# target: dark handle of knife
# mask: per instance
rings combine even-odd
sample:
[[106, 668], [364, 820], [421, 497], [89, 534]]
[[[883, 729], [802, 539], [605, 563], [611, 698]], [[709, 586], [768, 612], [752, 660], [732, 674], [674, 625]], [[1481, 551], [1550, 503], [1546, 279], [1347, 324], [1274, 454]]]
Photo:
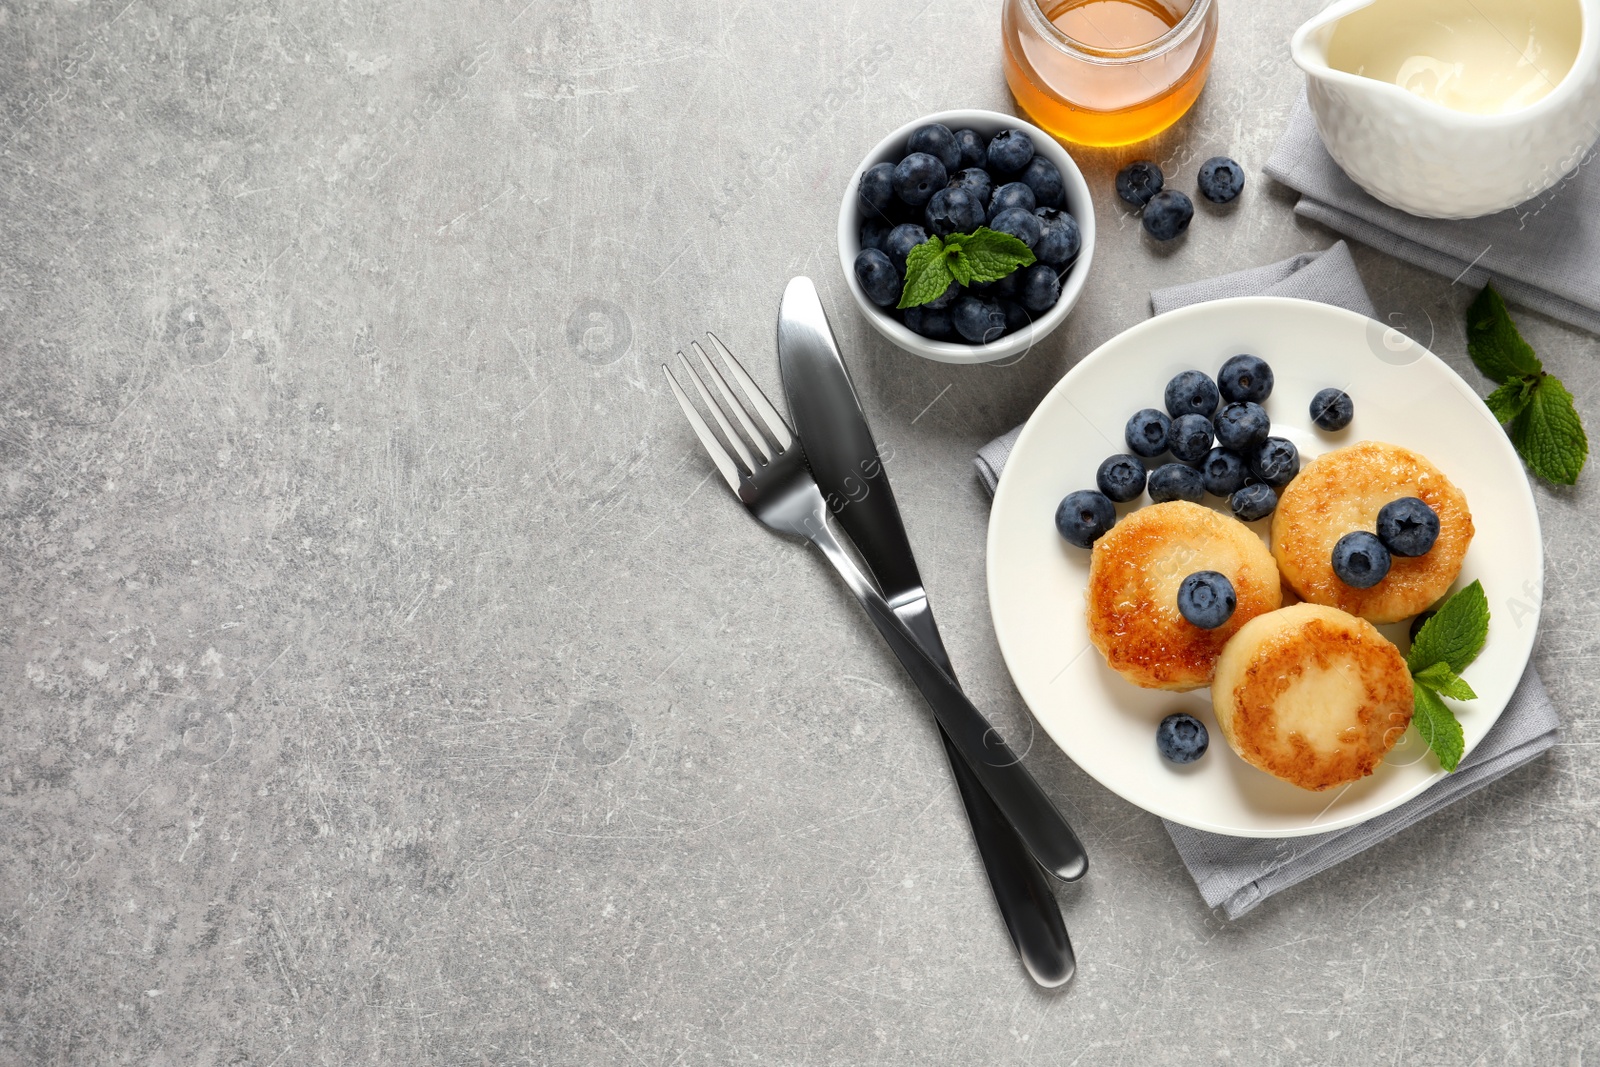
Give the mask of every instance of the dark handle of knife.
[[1075, 972], [1075, 955], [1056, 899], [1044, 873], [941, 728], [941, 736], [999, 911], [1025, 968], [1037, 984], [1050, 989], [1068, 982]]
[[931, 707], [954, 748], [1035, 859], [1052, 875], [1067, 882], [1081, 877], [1087, 869], [1087, 857], [1074, 832], [1017, 757], [958, 686], [913, 638], [905, 625], [878, 596], [863, 600], [871, 618]]

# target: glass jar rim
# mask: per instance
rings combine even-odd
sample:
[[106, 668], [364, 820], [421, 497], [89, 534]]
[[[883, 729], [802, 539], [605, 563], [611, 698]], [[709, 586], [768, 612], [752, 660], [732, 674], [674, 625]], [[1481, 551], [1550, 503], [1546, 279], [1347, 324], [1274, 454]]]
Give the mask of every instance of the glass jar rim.
[[1194, 0], [1182, 18], [1161, 36], [1149, 42], [1127, 48], [1113, 49], [1094, 46], [1070, 36], [1056, 26], [1045, 16], [1040, 0], [1022, 0], [1023, 6], [1030, 19], [1054, 47], [1100, 62], [1130, 62], [1147, 60], [1161, 54], [1175, 46], [1190, 34], [1195, 26], [1212, 6], [1214, 0]]

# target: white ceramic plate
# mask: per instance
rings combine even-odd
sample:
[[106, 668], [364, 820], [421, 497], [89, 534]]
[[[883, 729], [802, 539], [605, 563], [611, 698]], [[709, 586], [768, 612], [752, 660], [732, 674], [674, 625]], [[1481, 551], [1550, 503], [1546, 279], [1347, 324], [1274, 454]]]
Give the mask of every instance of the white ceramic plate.
[[[1455, 705], [1469, 753], [1499, 717], [1528, 661], [1537, 629], [1543, 567], [1538, 519], [1526, 474], [1506, 436], [1472, 388], [1439, 359], [1408, 337], [1355, 313], [1318, 303], [1276, 298], [1240, 298], [1199, 304], [1145, 321], [1109, 341], [1081, 361], [1045, 397], [1025, 428], [1006, 467], [993, 503], [987, 547], [988, 586], [994, 623], [1005, 661], [1025, 701], [1054, 742], [1082, 768], [1122, 798], [1154, 814], [1202, 830], [1244, 837], [1298, 836], [1347, 827], [1387, 811], [1418, 794], [1445, 773], [1412, 728], [1373, 775], [1350, 786], [1321, 793], [1300, 790], [1247, 765], [1229, 749], [1216, 727], [1207, 690], [1175, 694], [1136, 688], [1112, 671], [1089, 642], [1083, 604], [1090, 553], [1065, 544], [1053, 528], [1054, 509], [1068, 491], [1094, 487], [1096, 468], [1107, 455], [1124, 452], [1125, 419], [1143, 406], [1161, 408], [1164, 385], [1178, 371], [1194, 368], [1214, 376], [1226, 358], [1241, 351], [1259, 355], [1271, 364], [1277, 382], [1267, 404], [1274, 432], [1295, 442], [1303, 459], [1367, 438], [1414, 448], [1437, 464], [1467, 496], [1477, 530], [1457, 586], [1482, 580], [1493, 615], [1486, 648], [1465, 673], [1480, 699]], [[1193, 766], [1177, 767], [1160, 758], [1154, 741], [1158, 721], [1175, 710], [1195, 714], [1211, 730], [1211, 750]], [[1307, 409], [1316, 390], [1343, 387], [1354, 400], [1354, 422], [1336, 435], [1314, 429]], [[1407, 625], [1381, 628], [1404, 649]], [[1149, 498], [1118, 506], [1121, 515]], [[1265, 538], [1270, 520], [1255, 523]]]

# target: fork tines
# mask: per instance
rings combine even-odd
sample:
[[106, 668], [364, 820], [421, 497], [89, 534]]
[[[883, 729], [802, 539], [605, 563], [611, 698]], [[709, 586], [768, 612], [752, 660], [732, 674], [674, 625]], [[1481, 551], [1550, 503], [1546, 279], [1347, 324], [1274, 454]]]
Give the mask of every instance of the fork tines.
[[[721, 401], [712, 395], [700, 373], [680, 349], [677, 355], [683, 369], [722, 433], [720, 438], [708, 425], [667, 364], [662, 364], [668, 383], [697, 436], [730, 487], [737, 493], [742, 479], [751, 475], [793, 446], [793, 437], [786, 422], [720, 339], [708, 331], [707, 335], [739, 389], [737, 394], [697, 340], [690, 343]], [[728, 417], [730, 413], [743, 432], [736, 432]], [[765, 435], [757, 428], [752, 416], [765, 427]]]

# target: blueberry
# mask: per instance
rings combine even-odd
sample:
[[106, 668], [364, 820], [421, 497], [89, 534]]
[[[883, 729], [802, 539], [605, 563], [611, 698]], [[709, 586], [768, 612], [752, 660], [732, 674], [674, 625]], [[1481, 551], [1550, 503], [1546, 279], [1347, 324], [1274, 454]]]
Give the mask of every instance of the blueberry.
[[1039, 262], [1062, 268], [1076, 257], [1081, 248], [1081, 231], [1075, 218], [1064, 211], [1049, 207], [1039, 207], [1034, 212], [1041, 222], [1041, 238], [1033, 250]]
[[1248, 472], [1245, 464], [1239, 453], [1224, 447], [1210, 449], [1199, 463], [1199, 469], [1206, 492], [1212, 495], [1225, 498], [1230, 497], [1245, 485]]
[[1044, 264], [1035, 264], [1016, 272], [1024, 276], [1019, 284], [1020, 302], [1025, 309], [1036, 314], [1045, 312], [1055, 305], [1060, 295], [1061, 289], [1058, 276], [1054, 268]]
[[1013, 271], [995, 282], [989, 283], [975, 283], [973, 288], [984, 295], [1000, 299], [1014, 300], [1018, 299], [1021, 272]]
[[1227, 622], [1236, 608], [1237, 600], [1233, 585], [1225, 575], [1215, 571], [1199, 571], [1187, 576], [1180, 585], [1177, 595], [1177, 606], [1183, 617], [1192, 624], [1203, 629], [1215, 629]]
[[1036, 155], [1022, 171], [1019, 180], [1031, 188], [1035, 195], [1037, 206], [1062, 209], [1066, 202], [1064, 183], [1059, 170], [1054, 163], [1042, 156]]
[[1031, 210], [1019, 206], [1005, 209], [990, 219], [988, 225], [993, 230], [1014, 235], [1031, 249], [1038, 243], [1042, 234], [1041, 220]]
[[1223, 363], [1217, 379], [1222, 398], [1230, 402], [1264, 402], [1273, 391], [1274, 375], [1269, 365], [1258, 357], [1247, 354], [1239, 354], [1231, 357]]
[[1342, 536], [1332, 549], [1332, 568], [1339, 579], [1353, 588], [1364, 589], [1374, 586], [1385, 577], [1391, 567], [1391, 555], [1377, 536], [1365, 531], [1356, 531]]
[[986, 164], [987, 148], [985, 140], [977, 131], [970, 129], [961, 129], [953, 133], [961, 152], [960, 166], [964, 168], [981, 168]]
[[1275, 489], [1281, 488], [1289, 483], [1299, 471], [1298, 451], [1292, 442], [1280, 437], [1269, 437], [1247, 454], [1251, 472], [1260, 480]]
[[1030, 213], [1034, 211], [1037, 205], [1032, 189], [1020, 182], [1011, 182], [999, 186], [992, 194], [989, 202], [988, 217], [992, 220], [1005, 211], [1014, 208], [1021, 208]]
[[922, 226], [912, 223], [906, 223], [897, 226], [892, 229], [885, 240], [883, 250], [889, 257], [899, 274], [904, 275], [907, 257], [911, 249], [927, 240], [928, 235]]
[[925, 305], [904, 309], [904, 324], [915, 333], [933, 340], [956, 340], [951, 314], [948, 309], [930, 309]]
[[945, 291], [937, 297], [920, 306], [933, 310], [939, 310], [947, 308], [962, 294], [963, 288], [959, 283], [952, 281]]
[[1440, 520], [1433, 508], [1418, 497], [1404, 497], [1386, 504], [1379, 512], [1376, 524], [1377, 537], [1394, 556], [1419, 557], [1430, 551], [1436, 541], [1440, 531]]
[[1250, 522], [1265, 518], [1275, 510], [1277, 503], [1277, 492], [1270, 486], [1259, 482], [1243, 486], [1230, 497], [1230, 507], [1235, 517], [1244, 522]]
[[921, 207], [927, 204], [934, 194], [948, 183], [948, 173], [943, 164], [935, 157], [926, 153], [918, 152], [906, 156], [894, 169], [893, 182], [894, 193], [905, 203], [913, 207]]
[[875, 165], [864, 172], [858, 182], [858, 199], [867, 218], [881, 216], [890, 208], [894, 193], [893, 181], [895, 170], [895, 164], [884, 162]]
[[1164, 398], [1168, 412], [1174, 417], [1192, 413], [1209, 417], [1216, 412], [1220, 397], [1216, 384], [1206, 375], [1199, 371], [1189, 370], [1175, 375], [1165, 387]]
[[987, 218], [987, 206], [992, 198], [994, 187], [992, 179], [987, 171], [976, 167], [961, 170], [951, 178], [947, 188], [963, 188], [975, 195], [985, 208], [984, 214]]
[[926, 208], [926, 221], [928, 230], [943, 237], [956, 233], [970, 233], [985, 223], [985, 212], [983, 202], [971, 191], [958, 187], [947, 187], [935, 193]]
[[1122, 200], [1138, 209], [1144, 207], [1154, 195], [1163, 189], [1164, 177], [1161, 170], [1154, 162], [1141, 160], [1130, 163], [1116, 174], [1115, 184], [1117, 193]]
[[863, 223], [860, 233], [860, 246], [864, 249], [870, 248], [882, 251], [884, 247], [891, 228], [885, 220], [873, 218]]
[[992, 173], [1013, 174], [1023, 170], [1034, 157], [1035, 147], [1027, 134], [1022, 130], [1010, 129], [999, 133], [989, 143], [986, 154], [988, 168]]
[[1350, 396], [1343, 391], [1335, 388], [1326, 388], [1319, 391], [1314, 397], [1310, 405], [1310, 413], [1313, 421], [1319, 428], [1329, 431], [1337, 431], [1346, 427], [1353, 418], [1353, 402]]
[[1118, 454], [1105, 459], [1097, 469], [1096, 482], [1100, 491], [1115, 502], [1128, 502], [1138, 497], [1144, 490], [1147, 478], [1145, 467], [1137, 456], [1126, 454]]
[[1236, 198], [1242, 189], [1244, 182], [1244, 170], [1233, 160], [1224, 156], [1216, 156], [1205, 161], [1199, 169], [1197, 183], [1200, 194], [1213, 203], [1226, 203]]
[[1411, 622], [1408, 631], [1409, 638], [1412, 642], [1416, 641], [1423, 625], [1438, 613], [1434, 609], [1429, 609], [1415, 616]]
[[1011, 299], [999, 299], [999, 303], [1006, 320], [1006, 333], [1012, 333], [1032, 324], [1033, 316], [1023, 306]]
[[1184, 764], [1193, 763], [1202, 757], [1207, 750], [1209, 741], [1208, 732], [1204, 724], [1191, 715], [1180, 713], [1167, 716], [1159, 725], [1156, 736], [1158, 750], [1163, 757], [1173, 763]]
[[1226, 404], [1216, 416], [1214, 423], [1218, 443], [1224, 447], [1243, 453], [1266, 440], [1270, 432], [1270, 419], [1264, 409], [1257, 403], [1247, 401]]
[[1167, 241], [1176, 238], [1188, 228], [1194, 212], [1192, 201], [1186, 194], [1173, 190], [1163, 190], [1153, 196], [1145, 206], [1142, 217], [1143, 228], [1152, 237], [1160, 241]]
[[939, 160], [947, 172], [952, 172], [962, 165], [962, 154], [960, 146], [951, 130], [942, 124], [935, 123], [920, 127], [912, 132], [907, 140], [906, 154], [925, 153]]
[[1204, 497], [1204, 485], [1200, 473], [1192, 467], [1179, 463], [1168, 463], [1160, 466], [1150, 473], [1147, 484], [1147, 488], [1152, 502], [1159, 503], [1180, 499], [1200, 504]]
[[955, 331], [968, 341], [977, 344], [988, 343], [1001, 337], [1006, 332], [1006, 321], [1004, 313], [996, 300], [968, 295], [959, 298], [950, 310]]
[[1186, 414], [1173, 419], [1169, 430], [1168, 447], [1174, 458], [1183, 463], [1192, 464], [1199, 463], [1211, 449], [1214, 436], [1212, 422], [1201, 414]]
[[1164, 413], [1152, 408], [1140, 410], [1130, 417], [1125, 427], [1125, 439], [1132, 453], [1146, 458], [1158, 456], [1167, 450], [1170, 425], [1170, 418]]
[[1117, 519], [1112, 502], [1104, 495], [1094, 490], [1079, 490], [1068, 494], [1061, 502], [1055, 514], [1055, 524], [1060, 534], [1067, 542], [1081, 548], [1090, 548], [1096, 539], [1110, 529]]
[[880, 307], [890, 307], [899, 302], [903, 283], [888, 255], [878, 249], [863, 249], [855, 259], [854, 269], [857, 280], [870, 300]]

